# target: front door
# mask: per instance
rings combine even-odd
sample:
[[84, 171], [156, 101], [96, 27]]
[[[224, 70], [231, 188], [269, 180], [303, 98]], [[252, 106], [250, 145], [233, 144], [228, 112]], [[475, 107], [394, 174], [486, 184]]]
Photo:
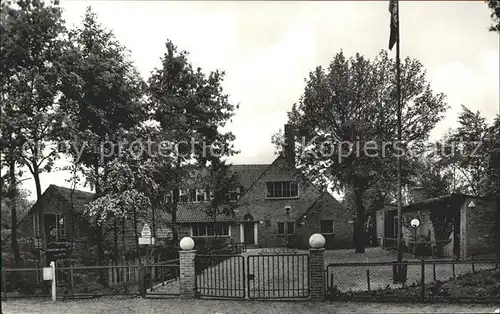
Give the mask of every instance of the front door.
[[254, 223], [252, 222], [246, 222], [248, 223], [244, 223], [244, 242], [247, 244], [255, 244], [254, 239]]

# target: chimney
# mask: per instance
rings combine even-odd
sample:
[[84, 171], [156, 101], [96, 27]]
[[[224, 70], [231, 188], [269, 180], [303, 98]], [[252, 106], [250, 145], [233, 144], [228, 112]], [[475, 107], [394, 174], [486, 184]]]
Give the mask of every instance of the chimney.
[[287, 161], [288, 166], [291, 168], [295, 168], [295, 140], [292, 126], [288, 124], [287, 123], [284, 127], [285, 143], [285, 157]]
[[416, 186], [418, 187], [414, 187], [412, 191], [412, 201], [413, 203], [417, 203], [422, 201], [428, 198], [427, 192], [425, 188], [424, 187]]

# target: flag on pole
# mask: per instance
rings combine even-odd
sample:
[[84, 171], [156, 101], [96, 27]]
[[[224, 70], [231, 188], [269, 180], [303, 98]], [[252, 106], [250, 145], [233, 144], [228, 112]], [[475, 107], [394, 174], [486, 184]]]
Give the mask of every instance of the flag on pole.
[[398, 39], [398, 35], [399, 31], [398, 30], [399, 26], [398, 15], [398, 1], [396, 0], [390, 0], [389, 7], [389, 11], [391, 15], [390, 26], [389, 50], [391, 50]]

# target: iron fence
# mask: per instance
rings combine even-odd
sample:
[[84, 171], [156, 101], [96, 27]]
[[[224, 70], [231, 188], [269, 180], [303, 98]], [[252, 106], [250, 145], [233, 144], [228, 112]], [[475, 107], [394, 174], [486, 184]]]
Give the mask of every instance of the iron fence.
[[51, 282], [43, 281], [43, 268], [2, 268], [2, 293], [4, 298], [20, 298], [29, 296], [30, 297], [39, 298], [37, 297], [46, 298], [44, 297], [51, 298]]
[[261, 255], [267, 255], [286, 254], [298, 254], [300, 251], [297, 249], [284, 246], [285, 247], [267, 248], [262, 248], [259, 253]]
[[[325, 272], [326, 296], [328, 300], [349, 300], [353, 299], [368, 300], [410, 300], [414, 301], [445, 300], [464, 300], [497, 301], [500, 294], [500, 260], [422, 260], [417, 261], [363, 263], [336, 263], [328, 265]], [[403, 282], [396, 282], [395, 277], [395, 268], [401, 268], [406, 275]], [[472, 286], [482, 287], [480, 289], [471, 289]]]
[[251, 299], [303, 299], [308, 298], [310, 294], [309, 283], [309, 254], [281, 254], [267, 255], [263, 255], [256, 255], [248, 256], [248, 297]]
[[146, 270], [144, 278], [145, 280], [146, 296], [151, 297], [174, 297], [180, 295], [180, 270], [179, 259], [158, 263], [146, 266]]
[[[134, 264], [95, 266], [78, 266], [56, 267], [56, 292], [58, 299], [71, 299], [118, 295], [140, 295], [142, 290], [148, 289], [148, 295], [165, 296], [180, 296], [179, 271], [179, 259], [155, 264], [146, 265]], [[2, 291], [5, 298], [34, 297], [51, 297], [51, 281], [43, 281], [43, 268], [2, 268]]]
[[56, 268], [56, 274], [59, 272], [65, 280], [57, 285], [64, 287], [63, 298], [75, 298], [96, 297], [114, 295], [138, 295], [141, 278], [141, 269], [142, 265], [134, 264], [132, 265], [117, 265], [95, 266], [72, 266], [61, 268]]
[[197, 254], [195, 258], [196, 282], [196, 288], [197, 296], [201, 297], [232, 298], [245, 298], [245, 276], [244, 257], [240, 255], [226, 255], [204, 254]]

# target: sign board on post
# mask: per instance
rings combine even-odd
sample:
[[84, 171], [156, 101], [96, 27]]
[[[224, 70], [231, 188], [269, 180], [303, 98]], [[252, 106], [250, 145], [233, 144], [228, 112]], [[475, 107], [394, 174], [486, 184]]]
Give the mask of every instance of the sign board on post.
[[155, 243], [155, 239], [150, 237], [140, 237], [139, 240], [139, 245], [154, 245]]
[[148, 225], [149, 224], [144, 224], [141, 234], [141, 237], [144, 238], [150, 238], [151, 236], [151, 231]]
[[163, 238], [168, 239], [172, 237], [172, 230], [169, 228], [158, 228], [156, 232], [156, 237], [159, 238]]
[[47, 280], [45, 281], [52, 280], [53, 278], [53, 271], [52, 267], [43, 267], [43, 280]]

